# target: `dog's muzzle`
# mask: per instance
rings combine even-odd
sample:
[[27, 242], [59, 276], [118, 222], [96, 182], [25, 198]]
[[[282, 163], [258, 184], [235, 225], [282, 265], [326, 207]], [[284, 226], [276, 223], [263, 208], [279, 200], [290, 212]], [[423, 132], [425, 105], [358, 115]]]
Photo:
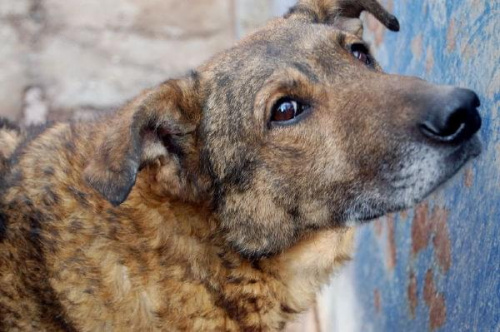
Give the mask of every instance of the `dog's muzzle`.
[[477, 109], [480, 105], [480, 101], [476, 93], [468, 89], [452, 88], [450, 92], [446, 93], [437, 93], [424, 102], [424, 106], [427, 110], [424, 114], [424, 118], [419, 125], [419, 129], [426, 137], [430, 138], [433, 142], [452, 145], [460, 145], [468, 141], [481, 128], [481, 118]]

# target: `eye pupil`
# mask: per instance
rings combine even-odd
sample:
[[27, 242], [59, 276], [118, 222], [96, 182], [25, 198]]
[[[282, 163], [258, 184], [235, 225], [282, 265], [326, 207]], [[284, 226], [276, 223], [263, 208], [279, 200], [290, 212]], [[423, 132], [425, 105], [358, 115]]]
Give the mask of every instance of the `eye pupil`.
[[302, 112], [302, 106], [296, 101], [289, 98], [285, 98], [278, 101], [273, 109], [271, 120], [276, 122], [292, 120], [293, 119]]
[[371, 59], [368, 54], [368, 52], [365, 48], [364, 50], [364, 46], [357, 46], [353, 45], [352, 53], [355, 58], [367, 65], [370, 65], [371, 63]]

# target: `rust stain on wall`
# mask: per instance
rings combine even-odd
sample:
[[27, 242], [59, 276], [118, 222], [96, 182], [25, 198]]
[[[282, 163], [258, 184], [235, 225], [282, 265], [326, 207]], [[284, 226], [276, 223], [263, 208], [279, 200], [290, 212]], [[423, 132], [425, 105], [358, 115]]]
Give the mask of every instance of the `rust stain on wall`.
[[407, 294], [408, 298], [410, 313], [413, 320], [416, 316], [416, 309], [418, 304], [417, 283], [417, 279], [414, 272], [410, 270], [409, 278], [409, 282], [407, 290]]
[[449, 269], [451, 265], [451, 248], [448, 225], [447, 221], [448, 217], [448, 211], [443, 208], [435, 208], [432, 213], [431, 220], [434, 235], [433, 240], [434, 249], [434, 253], [437, 263], [442, 270], [445, 274]]
[[395, 234], [395, 218], [394, 214], [392, 214], [387, 216], [387, 226], [388, 232], [387, 236], [388, 236], [387, 240], [388, 246], [387, 267], [392, 270], [396, 266], [397, 260], [397, 252]]
[[447, 35], [447, 44], [446, 51], [450, 53], [455, 50], [456, 46], [456, 29], [455, 24], [456, 24], [454, 19], [451, 19], [451, 20], [448, 26]]
[[431, 330], [435, 330], [438, 328], [443, 326], [446, 321], [446, 304], [445, 299], [443, 294], [437, 292], [436, 289], [433, 276], [433, 271], [429, 269], [426, 274], [425, 278], [424, 287], [424, 300], [426, 304], [429, 308], [429, 322]]
[[433, 50], [431, 46], [430, 45], [427, 49], [426, 55], [425, 68], [427, 73], [430, 73], [432, 70], [434, 66], [434, 59]]
[[422, 56], [423, 50], [423, 39], [422, 34], [419, 34], [412, 40], [411, 45], [411, 51], [414, 56], [417, 60], [420, 60]]
[[429, 216], [429, 209], [427, 203], [424, 203], [416, 208], [411, 230], [412, 246], [412, 253], [414, 257], [422, 250], [427, 247], [431, 238], [434, 249], [434, 255], [437, 263], [443, 272], [445, 273], [451, 268], [451, 244], [448, 225], [447, 221], [448, 217], [448, 211], [441, 207], [434, 207], [431, 214]]
[[411, 232], [412, 246], [412, 252], [415, 257], [422, 249], [428, 246], [429, 239], [431, 232], [431, 226], [429, 220], [427, 219], [428, 209], [428, 203], [424, 203], [417, 206], [415, 210], [415, 215], [413, 220]]
[[381, 311], [381, 294], [379, 290], [377, 289], [375, 289], [374, 292], [374, 306], [377, 313], [380, 313]]
[[380, 219], [375, 220], [373, 225], [375, 233], [379, 238], [382, 234], [383, 230], [383, 226], [382, 219], [378, 218]]
[[440, 327], [443, 326], [446, 321], [446, 306], [444, 297], [442, 294], [438, 294], [430, 306], [430, 326], [431, 330], [435, 330]]
[[467, 188], [468, 188], [472, 187], [474, 179], [474, 174], [472, 169], [471, 168], [467, 168], [465, 171], [464, 176], [464, 183]]
[[500, 144], [499, 142], [496, 146], [496, 152], [497, 156], [496, 161], [497, 167], [500, 171]]

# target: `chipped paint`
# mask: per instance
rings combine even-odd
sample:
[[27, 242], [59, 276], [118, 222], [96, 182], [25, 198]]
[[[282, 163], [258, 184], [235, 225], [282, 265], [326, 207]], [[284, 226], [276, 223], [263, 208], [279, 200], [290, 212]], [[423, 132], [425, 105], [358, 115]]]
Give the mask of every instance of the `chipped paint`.
[[432, 46], [427, 47], [426, 56], [425, 69], [427, 73], [430, 73], [434, 67], [434, 61], [435, 63], [434, 56]]
[[456, 47], [456, 26], [455, 19], [452, 18], [448, 26], [446, 38], [446, 45], [447, 43], [446, 49], [449, 53], [454, 51]]
[[470, 167], [466, 169], [464, 173], [464, 184], [467, 188], [471, 188], [473, 186], [474, 176], [473, 170]]
[[387, 267], [391, 270], [395, 268], [397, 261], [397, 251], [395, 235], [395, 217], [394, 215], [390, 215], [386, 217], [387, 223], [387, 244], [388, 248], [387, 249], [388, 253], [387, 258]]
[[496, 159], [495, 157], [496, 165], [497, 168], [500, 172], [500, 144], [499, 142], [496, 146]]
[[416, 316], [416, 311], [418, 303], [417, 284], [417, 279], [415, 273], [411, 270], [409, 274], [409, 280], [408, 284], [407, 293], [409, 308], [411, 316], [414, 319]]
[[450, 239], [447, 220], [448, 220], [448, 212], [445, 208], [435, 207], [432, 214], [430, 222], [432, 226], [433, 236], [434, 254], [436, 262], [441, 269], [442, 272], [446, 273], [450, 269], [451, 263], [451, 248]]
[[375, 233], [378, 237], [380, 237], [382, 236], [383, 228], [383, 224], [382, 219], [376, 219], [378, 220], [374, 221], [373, 225]]
[[420, 60], [422, 56], [423, 50], [423, 36], [420, 34], [419, 34], [412, 40], [411, 45], [411, 51], [416, 60]]
[[437, 292], [433, 276], [433, 270], [428, 270], [425, 276], [424, 286], [423, 293], [424, 300], [426, 304], [429, 308], [429, 326], [432, 331], [436, 330], [444, 325], [446, 321], [446, 302], [443, 294]]
[[412, 248], [412, 252], [414, 256], [418, 254], [422, 249], [426, 248], [428, 244], [431, 231], [431, 226], [427, 218], [428, 212], [428, 203], [424, 203], [415, 208], [415, 215], [413, 219], [411, 232]]
[[374, 292], [374, 306], [377, 313], [380, 313], [381, 311], [381, 294], [379, 290], [377, 289], [375, 289]]
[[436, 206], [433, 209], [431, 214], [429, 215], [428, 203], [424, 203], [416, 208], [411, 230], [412, 248], [413, 257], [417, 256], [421, 251], [429, 246], [429, 241], [432, 237], [433, 250], [436, 262], [443, 272], [447, 272], [451, 265], [451, 247], [447, 222], [448, 216], [448, 211], [442, 207]]

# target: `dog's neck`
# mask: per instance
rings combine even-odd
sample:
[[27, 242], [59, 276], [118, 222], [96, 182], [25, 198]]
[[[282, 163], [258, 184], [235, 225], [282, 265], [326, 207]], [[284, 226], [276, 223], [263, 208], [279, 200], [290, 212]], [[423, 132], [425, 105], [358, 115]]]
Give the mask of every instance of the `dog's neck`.
[[259, 312], [268, 312], [270, 321], [279, 321], [285, 316], [294, 316], [310, 307], [322, 285], [326, 284], [330, 279], [332, 272], [349, 260], [352, 249], [354, 231], [350, 229], [325, 230], [308, 236], [281, 254], [254, 261], [248, 260], [225, 243], [223, 236], [218, 228], [219, 222], [210, 207], [209, 201], [186, 202], [167, 195], [151, 181], [155, 173], [150, 169], [142, 171], [133, 190], [123, 208], [129, 210], [135, 220], [142, 221], [140, 227], [146, 240], [169, 260], [169, 269], [173, 269], [176, 263], [170, 263], [174, 257], [183, 263], [175, 268], [185, 269], [183, 277], [205, 285], [205, 291], [214, 292], [210, 295], [218, 297], [223, 309], [238, 318], [234, 310], [251, 310], [252, 302], [257, 301], [269, 308], [259, 308]]

